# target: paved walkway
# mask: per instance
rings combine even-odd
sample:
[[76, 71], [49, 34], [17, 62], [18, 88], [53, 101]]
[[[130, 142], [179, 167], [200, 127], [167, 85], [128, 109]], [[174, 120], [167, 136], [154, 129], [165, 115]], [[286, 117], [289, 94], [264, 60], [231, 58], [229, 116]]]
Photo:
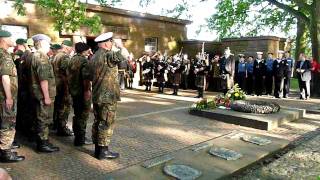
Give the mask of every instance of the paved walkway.
[[[52, 141], [61, 148], [61, 152], [50, 154], [39, 154], [34, 151], [35, 145], [30, 143], [22, 137], [18, 139], [23, 142], [23, 146], [18, 153], [26, 156], [26, 160], [22, 163], [10, 164], [0, 164], [0, 167], [7, 169], [14, 179], [106, 179], [108, 173], [125, 168], [149, 159], [196, 144], [218, 137], [236, 130], [267, 135], [292, 140], [298, 137], [302, 134], [312, 131], [319, 127], [319, 123], [310, 118], [301, 119], [293, 123], [286, 124], [280, 128], [269, 132], [241, 127], [190, 115], [188, 113], [188, 107], [197, 99], [191, 98], [196, 95], [195, 91], [186, 91], [180, 92], [181, 96], [160, 95], [155, 93], [148, 93], [140, 91], [127, 90], [123, 93], [122, 100], [119, 104], [117, 124], [111, 146], [112, 150], [120, 152], [122, 158], [112, 161], [99, 161], [92, 157], [93, 151], [93, 145], [77, 148], [72, 145], [73, 138], [62, 138], [52, 135]], [[306, 101], [290, 100], [276, 100], [277, 102], [294, 107], [304, 107], [319, 106], [320, 102], [316, 100]], [[91, 115], [89, 124], [87, 130], [89, 138], [91, 134], [90, 131], [93, 117]], [[210, 96], [217, 93], [206, 93]]]

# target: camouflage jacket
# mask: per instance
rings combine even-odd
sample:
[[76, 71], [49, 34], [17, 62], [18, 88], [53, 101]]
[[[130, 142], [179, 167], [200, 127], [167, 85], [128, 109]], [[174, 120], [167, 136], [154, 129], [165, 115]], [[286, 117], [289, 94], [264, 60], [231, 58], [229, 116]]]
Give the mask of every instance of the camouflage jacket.
[[68, 65], [70, 61], [70, 56], [64, 52], [58, 52], [54, 57], [52, 61], [52, 64], [54, 72], [57, 89], [59, 91], [63, 91], [66, 93], [68, 93], [67, 73]]
[[39, 51], [38, 51], [34, 53], [33, 52], [31, 59], [30, 75], [32, 90], [32, 95], [38, 100], [42, 100], [44, 97], [41, 89], [40, 82], [46, 80], [48, 81], [48, 86], [49, 94], [50, 98], [54, 98], [56, 94], [56, 87], [54, 74], [52, 66], [49, 61], [49, 57], [45, 54]]
[[68, 82], [70, 94], [73, 96], [76, 96], [83, 95], [84, 89], [84, 79], [89, 79], [83, 76], [86, 74], [89, 75], [87, 74], [89, 73], [84, 71], [89, 70], [85, 67], [88, 66], [88, 60], [86, 57], [79, 54], [75, 54], [77, 55], [73, 56], [69, 63], [68, 70]]
[[0, 77], [1, 75], [0, 82], [1, 82], [0, 87], [0, 103], [2, 103], [6, 98], [4, 90], [2, 83], [2, 76], [4, 75], [8, 75], [10, 79], [10, 84], [12, 97], [13, 99], [17, 99], [18, 84], [17, 73], [16, 68], [11, 55], [5, 50], [0, 48]]
[[118, 69], [117, 65], [122, 61], [127, 60], [121, 55], [121, 51], [116, 52], [107, 50], [100, 48], [95, 54], [92, 59], [88, 67], [90, 70], [85, 72], [90, 73], [84, 76], [89, 78], [88, 79], [92, 81], [92, 99], [93, 103], [101, 104], [106, 103], [113, 103], [120, 100], [120, 91], [118, 77]]

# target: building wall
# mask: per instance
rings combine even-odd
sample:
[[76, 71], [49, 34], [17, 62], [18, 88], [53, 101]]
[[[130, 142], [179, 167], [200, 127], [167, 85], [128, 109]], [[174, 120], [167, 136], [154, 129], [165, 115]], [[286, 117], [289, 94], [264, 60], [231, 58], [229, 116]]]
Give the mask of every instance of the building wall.
[[[162, 51], [169, 50], [170, 54], [178, 52], [180, 48], [181, 41], [186, 40], [187, 34], [185, 24], [151, 19], [138, 17], [134, 17], [122, 14], [98, 11], [89, 9], [87, 14], [91, 15], [98, 14], [101, 18], [105, 30], [113, 30], [109, 27], [114, 27], [116, 29], [122, 29], [122, 32], [116, 32], [114, 36], [124, 39], [125, 45], [129, 51], [134, 53], [135, 57], [138, 58], [144, 51], [145, 38], [152, 37], [158, 38], [158, 50]], [[5, 16], [0, 16], [0, 24], [13, 25], [20, 25], [28, 27], [29, 36], [39, 33], [47, 34], [51, 37], [53, 42], [59, 43], [67, 38], [77, 42], [78, 41], [87, 41], [86, 36], [93, 38], [98, 34], [91, 34], [84, 28], [78, 32], [74, 33], [66, 33], [64, 32], [60, 33], [54, 30], [54, 21], [47, 16], [45, 11], [35, 8], [35, 5], [30, 3], [26, 3], [27, 12], [27, 16], [17, 16], [15, 10], [8, 6], [11, 9], [6, 12]]]
[[[291, 50], [285, 47], [291, 47], [289, 46], [284, 46], [286, 39], [276, 37], [272, 36], [261, 36], [259, 37], [250, 37], [236, 38], [232, 38], [222, 39], [221, 42], [213, 42], [213, 41], [205, 43], [205, 51], [211, 55], [216, 54], [223, 54], [223, 52], [226, 47], [230, 47], [232, 53], [237, 56], [239, 53], [244, 54], [247, 56], [251, 55], [256, 57], [256, 52], [263, 52], [266, 59], [267, 53], [272, 52], [276, 57], [278, 50]], [[185, 41], [182, 43], [184, 47], [187, 47], [189, 56], [193, 58], [198, 53], [196, 52], [201, 52], [202, 41]], [[214, 56], [209, 56], [212, 57]]]

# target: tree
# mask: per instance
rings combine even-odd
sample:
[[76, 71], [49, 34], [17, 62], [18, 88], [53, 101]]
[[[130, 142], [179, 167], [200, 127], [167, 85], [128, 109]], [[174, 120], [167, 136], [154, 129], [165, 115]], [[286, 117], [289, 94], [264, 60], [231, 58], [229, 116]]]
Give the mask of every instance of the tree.
[[[82, 3], [78, 0], [37, 0], [35, 3], [37, 7], [41, 8], [43, 10], [48, 12], [49, 16], [51, 16], [55, 22], [54, 21], [54, 26], [55, 30], [60, 31], [69, 31], [74, 32], [80, 29], [81, 26], [86, 26], [90, 28], [91, 32], [96, 33], [101, 30], [101, 21], [100, 17], [96, 15], [91, 17], [87, 16], [86, 9], [86, 5]], [[24, 5], [24, 0], [15, 0], [13, 6], [17, 11], [18, 15], [26, 15], [26, 9]], [[94, 0], [98, 3], [104, 6], [113, 6], [122, 0]]]

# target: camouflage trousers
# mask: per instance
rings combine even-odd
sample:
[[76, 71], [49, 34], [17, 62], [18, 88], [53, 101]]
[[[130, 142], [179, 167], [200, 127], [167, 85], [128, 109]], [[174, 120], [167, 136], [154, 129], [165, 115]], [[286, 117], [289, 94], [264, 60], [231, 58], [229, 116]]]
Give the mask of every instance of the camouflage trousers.
[[0, 104], [0, 150], [6, 150], [11, 149], [11, 146], [14, 140], [15, 134], [16, 116], [16, 101], [14, 101], [14, 105], [13, 109], [9, 111], [4, 107], [4, 103]]
[[90, 111], [91, 107], [91, 101], [85, 101], [83, 97], [83, 95], [79, 96], [72, 96], [74, 113], [73, 122], [73, 127], [74, 135], [77, 137], [84, 137], [86, 133], [86, 127], [89, 116]]
[[35, 129], [37, 137], [40, 140], [48, 140], [49, 132], [49, 124], [52, 123], [53, 119], [53, 115], [54, 99], [52, 99], [52, 103], [49, 105], [48, 106], [44, 104], [43, 100], [35, 100], [36, 112]]
[[100, 146], [107, 146], [110, 144], [112, 135], [113, 135], [113, 131], [115, 126], [116, 111], [117, 107], [117, 102], [112, 102], [114, 103], [98, 104], [93, 104], [94, 114], [95, 117], [94, 122], [92, 128], [92, 137], [93, 143], [94, 143]]
[[61, 93], [57, 94], [55, 98], [54, 111], [53, 120], [55, 127], [60, 128], [65, 128], [67, 124], [69, 115], [70, 114], [71, 104], [71, 100], [70, 95], [60, 94]]

